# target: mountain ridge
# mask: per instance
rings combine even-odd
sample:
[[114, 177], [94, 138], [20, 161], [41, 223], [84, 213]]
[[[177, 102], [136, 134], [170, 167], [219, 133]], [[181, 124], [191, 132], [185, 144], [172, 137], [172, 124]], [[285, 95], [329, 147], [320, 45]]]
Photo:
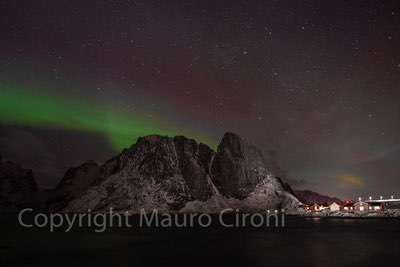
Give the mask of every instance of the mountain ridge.
[[[182, 136], [171, 137], [154, 135], [139, 138], [135, 144], [100, 168], [113, 171], [100, 173], [101, 178], [97, 184], [89, 188], [84, 194], [70, 202], [62, 211], [81, 212], [88, 209], [95, 210], [103, 210], [111, 207], [117, 210], [129, 210], [137, 213], [141, 208], [146, 209], [156, 208], [162, 211], [183, 211], [192, 210], [195, 205], [209, 211], [216, 211], [227, 206], [249, 210], [269, 208], [290, 208], [296, 206], [299, 202], [296, 198], [284, 189], [284, 185], [267, 170], [261, 151], [234, 133], [226, 133], [223, 137], [216, 152], [204, 144]], [[213, 199], [212, 208], [207, 203]], [[214, 203], [221, 203], [219, 207]]]
[[49, 211], [76, 212], [97, 211], [103, 211], [109, 208], [119, 211], [139, 212], [142, 208], [146, 210], [157, 209], [163, 212], [214, 212], [229, 207], [244, 210], [277, 209], [289, 209], [297, 207], [301, 202], [291, 193], [290, 186], [270, 172], [261, 151], [234, 133], [225, 133], [216, 151], [204, 144], [183, 136], [172, 137], [157, 135], [151, 135], [138, 138], [136, 143], [101, 165], [90, 161], [69, 169], [55, 188], [42, 193], [42, 209]]
[[10, 161], [4, 161], [0, 155], [0, 210], [4, 212], [12, 211], [12, 210], [24, 208], [29, 206], [33, 207], [37, 207], [37, 197], [38, 187], [35, 180], [32, 170], [26, 169]]
[[333, 202], [335, 202], [339, 204], [343, 202], [343, 201], [336, 197], [326, 196], [310, 190], [296, 190], [295, 189], [294, 194], [302, 203], [311, 205], [315, 203], [320, 204], [329, 204]]

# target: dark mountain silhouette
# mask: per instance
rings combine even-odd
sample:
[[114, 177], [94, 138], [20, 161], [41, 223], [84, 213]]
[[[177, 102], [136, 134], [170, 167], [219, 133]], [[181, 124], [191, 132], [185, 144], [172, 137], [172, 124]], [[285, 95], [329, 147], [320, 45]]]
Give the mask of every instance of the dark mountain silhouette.
[[302, 203], [307, 204], [315, 204], [313, 203], [322, 204], [335, 202], [339, 204], [343, 202], [339, 198], [322, 195], [318, 193], [308, 190], [297, 190], [293, 192], [295, 195]]
[[[289, 185], [274, 176], [268, 168], [268, 162], [257, 148], [233, 133], [226, 133], [222, 139], [216, 152], [206, 145], [182, 136], [170, 137], [154, 135], [139, 138], [136, 143], [129, 148], [123, 150], [120, 154], [101, 165], [91, 161], [68, 170], [56, 188], [47, 191], [41, 195], [45, 200], [42, 207], [51, 211], [85, 212], [89, 209], [96, 211], [101, 211], [110, 208], [116, 210], [136, 212], [143, 208], [149, 210], [156, 208], [162, 211], [197, 212], [201, 211], [214, 212], [229, 207], [245, 210], [273, 209], [284, 208], [288, 209], [297, 207], [299, 203]], [[27, 176], [26, 181], [34, 181], [33, 177]], [[31, 188], [33, 193], [37, 191], [36, 185]], [[18, 186], [13, 192], [19, 192]]]
[[33, 174], [32, 170], [25, 169], [18, 165], [10, 161], [3, 161], [0, 156], [0, 210], [3, 212], [14, 211], [22, 208], [29, 207], [37, 207], [38, 203], [37, 195], [38, 189]]
[[71, 168], [68, 170], [55, 189], [46, 191], [47, 196], [46, 205], [45, 207], [51, 210], [58, 210], [64, 207], [68, 202], [77, 197], [90, 187], [94, 183], [98, 176], [100, 172], [100, 166], [96, 162], [92, 161], [88, 161], [79, 166]]

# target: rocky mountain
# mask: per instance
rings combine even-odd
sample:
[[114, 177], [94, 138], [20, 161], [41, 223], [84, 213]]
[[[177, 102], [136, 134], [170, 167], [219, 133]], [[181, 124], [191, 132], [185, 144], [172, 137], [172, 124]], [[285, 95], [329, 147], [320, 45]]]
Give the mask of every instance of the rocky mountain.
[[61, 180], [57, 187], [53, 189], [46, 192], [47, 197], [46, 198], [45, 209], [55, 210], [59, 210], [66, 206], [68, 202], [78, 197], [90, 187], [95, 181], [100, 173], [100, 166], [96, 162], [92, 161], [88, 161], [79, 166], [75, 167], [69, 169]]
[[52, 207], [59, 208], [67, 212], [84, 212], [89, 209], [99, 211], [111, 208], [123, 211], [138, 212], [142, 208], [149, 210], [156, 208], [161, 211], [199, 212], [203, 211], [214, 212], [227, 207], [238, 208], [245, 210], [288, 208], [294, 208], [300, 203], [292, 194], [285, 189], [285, 184], [273, 176], [266, 167], [267, 165], [260, 151], [235, 134], [226, 133], [215, 152], [206, 145], [182, 136], [168, 137], [155, 135], [139, 138], [135, 144], [101, 166], [93, 166], [82, 172], [82, 166], [70, 172], [61, 182], [57, 189], [63, 197], [58, 201], [50, 201]]
[[161, 212], [216, 212], [225, 208], [248, 210], [294, 208], [300, 204], [289, 186], [270, 172], [268, 162], [257, 148], [235, 134], [226, 133], [216, 151], [203, 144], [182, 136], [170, 137], [155, 135], [139, 138], [136, 143], [102, 165], [89, 161], [68, 170], [55, 189], [43, 191], [38, 191], [32, 171], [24, 169], [11, 162], [3, 162], [0, 158], [0, 206], [3, 210], [16, 210], [26, 207], [35, 207], [50, 211], [85, 212], [89, 209], [95, 211], [102, 211], [111, 208], [118, 211], [138, 212], [143, 208], [147, 210], [157, 209]]
[[342, 200], [338, 199], [338, 198], [322, 195], [318, 193], [308, 190], [298, 190], [294, 191], [295, 196], [303, 203], [306, 204], [312, 204], [316, 203], [320, 204], [336, 202], [337, 203], [342, 203]]
[[9, 161], [3, 161], [0, 156], [0, 209], [2, 212], [13, 211], [23, 208], [28, 207], [35, 208], [37, 204], [37, 186], [31, 170], [25, 169], [14, 163]]

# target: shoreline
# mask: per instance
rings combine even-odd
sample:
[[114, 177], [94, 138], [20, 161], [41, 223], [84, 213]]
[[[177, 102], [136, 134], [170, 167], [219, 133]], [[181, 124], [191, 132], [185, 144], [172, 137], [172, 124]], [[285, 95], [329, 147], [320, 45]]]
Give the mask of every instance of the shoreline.
[[387, 210], [383, 212], [377, 213], [360, 213], [338, 212], [319, 212], [315, 213], [305, 212], [301, 212], [295, 213], [297, 212], [287, 214], [288, 216], [291, 215], [300, 217], [311, 218], [333, 218], [340, 219], [338, 218], [357, 219], [364, 219], [377, 218], [382, 219], [391, 218], [395, 218], [399, 219], [400, 217], [400, 210], [396, 209], [398, 210]]
[[286, 215], [289, 217], [295, 217], [309, 219], [346, 219], [344, 220], [351, 219], [391, 219], [400, 220], [400, 216], [314, 216], [296, 215]]

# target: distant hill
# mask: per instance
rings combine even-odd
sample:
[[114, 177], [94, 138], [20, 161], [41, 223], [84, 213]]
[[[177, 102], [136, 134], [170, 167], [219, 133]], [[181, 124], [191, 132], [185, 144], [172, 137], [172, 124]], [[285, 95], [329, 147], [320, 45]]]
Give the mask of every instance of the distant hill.
[[28, 207], [33, 207], [36, 203], [36, 195], [38, 191], [37, 185], [34, 178], [32, 170], [24, 169], [19, 165], [10, 161], [3, 161], [0, 155], [0, 212], [6, 212], [13, 211]]
[[295, 190], [294, 193], [295, 195], [302, 203], [307, 204], [312, 204], [316, 203], [320, 204], [336, 202], [339, 203], [343, 202], [339, 198], [322, 195], [318, 193], [308, 190]]

